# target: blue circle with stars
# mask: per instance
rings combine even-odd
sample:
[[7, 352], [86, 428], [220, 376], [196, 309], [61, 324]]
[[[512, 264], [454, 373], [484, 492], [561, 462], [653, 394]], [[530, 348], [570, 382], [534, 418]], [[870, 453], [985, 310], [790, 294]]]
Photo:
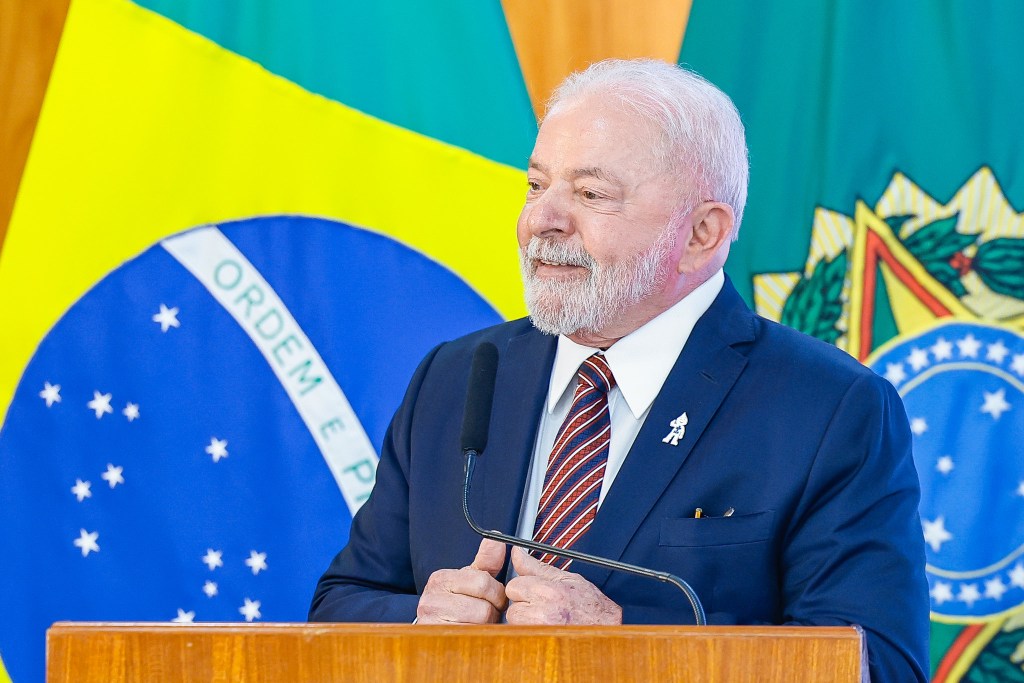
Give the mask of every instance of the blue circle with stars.
[[1009, 329], [976, 323], [946, 322], [914, 336], [900, 339], [868, 361], [872, 368], [893, 383], [903, 398], [913, 436], [914, 459], [923, 489], [920, 511], [925, 541], [932, 613], [949, 618], [983, 618], [1003, 613], [1024, 603], [1024, 440], [1024, 337]]
[[[312, 433], [265, 356], [228, 309], [161, 243], [109, 274], [69, 309], [42, 341], [20, 380], [0, 436], [0, 653], [14, 682], [44, 680], [45, 630], [55, 621], [304, 621], [318, 577], [347, 540], [352, 515]], [[297, 216], [269, 216], [215, 226], [274, 291], [340, 387], [377, 452], [418, 361], [436, 344], [502, 321], [498, 313], [453, 272], [386, 236], [326, 219]], [[284, 359], [298, 347], [282, 340], [275, 352]]]

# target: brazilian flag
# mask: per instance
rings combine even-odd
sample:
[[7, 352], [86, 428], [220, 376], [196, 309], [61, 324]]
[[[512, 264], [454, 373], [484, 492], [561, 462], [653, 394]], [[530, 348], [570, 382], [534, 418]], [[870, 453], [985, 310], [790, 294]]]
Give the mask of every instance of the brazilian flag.
[[1024, 105], [1024, 45], [1017, 35], [1024, 22], [1024, 5], [1013, 2], [743, 2], [697, 2], [693, 6], [680, 58], [730, 93], [747, 126], [751, 163], [750, 199], [739, 239], [726, 269], [761, 313], [836, 344], [887, 377], [903, 395], [914, 436], [914, 455], [924, 491], [920, 510], [926, 543], [932, 614], [932, 674], [935, 681], [1024, 681], [1024, 562], [1024, 461], [1021, 457], [1024, 417], [1024, 154], [1020, 123]]
[[513, 230], [525, 189], [523, 169], [537, 125], [502, 9], [498, 2], [195, 2], [187, 0], [72, 0], [0, 257], [0, 413], [5, 415], [0, 440], [0, 655], [13, 681], [43, 681], [45, 629], [56, 620], [233, 621], [303, 621], [317, 578], [347, 538], [349, 521], [371, 489], [383, 434], [417, 363], [437, 343], [524, 313]]

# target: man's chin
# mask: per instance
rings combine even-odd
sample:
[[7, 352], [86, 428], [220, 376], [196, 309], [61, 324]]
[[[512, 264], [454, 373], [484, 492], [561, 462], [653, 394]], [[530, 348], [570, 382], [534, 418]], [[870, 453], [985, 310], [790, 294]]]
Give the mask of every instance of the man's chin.
[[535, 302], [526, 302], [531, 321], [538, 330], [546, 334], [555, 335], [571, 335], [591, 328], [596, 321], [592, 320], [592, 316], [586, 316], [574, 315], [566, 311], [563, 306], [553, 305], [549, 302], [545, 305]]

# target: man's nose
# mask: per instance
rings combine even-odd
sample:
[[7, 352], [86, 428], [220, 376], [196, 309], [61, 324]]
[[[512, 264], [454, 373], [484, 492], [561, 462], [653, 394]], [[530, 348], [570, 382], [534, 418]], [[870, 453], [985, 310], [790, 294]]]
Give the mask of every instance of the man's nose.
[[553, 186], [547, 189], [531, 206], [527, 217], [527, 226], [531, 234], [535, 236], [550, 236], [555, 233], [571, 233], [573, 229], [570, 206], [571, 198], [571, 193], [564, 188]]

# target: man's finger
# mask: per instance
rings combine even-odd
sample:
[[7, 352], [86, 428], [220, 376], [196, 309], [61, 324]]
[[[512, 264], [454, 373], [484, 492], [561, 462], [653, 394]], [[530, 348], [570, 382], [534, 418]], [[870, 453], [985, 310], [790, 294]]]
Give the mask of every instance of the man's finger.
[[567, 576], [567, 572], [545, 563], [533, 557], [526, 551], [520, 548], [513, 548], [512, 553], [512, 563], [516, 573], [522, 576], [533, 576], [550, 580], [558, 580], [563, 579]]
[[507, 605], [503, 585], [485, 572], [469, 567], [461, 569], [443, 569], [433, 572], [429, 578], [418, 603], [417, 616], [419, 623], [455, 622], [462, 623], [480, 623], [495, 622]]
[[568, 623], [570, 621], [568, 611], [559, 609], [547, 604], [533, 604], [516, 602], [509, 607], [505, 615], [507, 623], [514, 625], [551, 625]]
[[495, 623], [499, 620], [501, 612], [492, 605], [486, 601], [464, 595], [436, 593], [424, 593], [417, 607], [417, 623], [425, 624], [452, 623], [474, 624]]
[[499, 610], [504, 610], [507, 605], [507, 598], [505, 594], [504, 585], [488, 574], [471, 566], [457, 571], [451, 583], [445, 587], [450, 592], [484, 600], [488, 602]]
[[507, 605], [507, 598], [505, 594], [504, 585], [485, 572], [471, 567], [465, 567], [461, 569], [444, 569], [435, 571], [429, 578], [424, 590], [424, 594], [441, 592], [449, 594], [461, 595], [486, 601], [500, 611], [505, 609]]
[[486, 572], [495, 578], [501, 570], [505, 560], [505, 544], [489, 539], [482, 539], [477, 553], [470, 567], [476, 569]]
[[512, 579], [505, 587], [505, 593], [508, 600], [514, 603], [543, 603], [552, 601], [558, 598], [557, 585], [556, 583], [540, 577], [519, 575]]

